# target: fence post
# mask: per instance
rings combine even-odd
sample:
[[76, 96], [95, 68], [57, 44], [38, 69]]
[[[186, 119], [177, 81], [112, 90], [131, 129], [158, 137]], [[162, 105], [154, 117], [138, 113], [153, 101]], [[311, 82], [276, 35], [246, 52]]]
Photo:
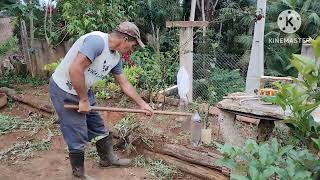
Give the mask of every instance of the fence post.
[[253, 94], [256, 89], [259, 90], [260, 88], [260, 79], [261, 77], [264, 73], [264, 34], [266, 5], [266, 0], [258, 0], [257, 3], [257, 14], [261, 14], [262, 16], [261, 20], [256, 20], [253, 41], [251, 51], [250, 60], [247, 74], [246, 83], [246, 92], [250, 94]]

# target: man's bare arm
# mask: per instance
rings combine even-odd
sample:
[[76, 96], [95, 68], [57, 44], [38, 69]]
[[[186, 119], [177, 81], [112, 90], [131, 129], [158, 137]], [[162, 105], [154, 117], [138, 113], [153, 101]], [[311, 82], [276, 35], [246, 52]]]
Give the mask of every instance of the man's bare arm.
[[85, 83], [85, 79], [84, 72], [86, 69], [91, 63], [91, 62], [85, 55], [80, 52], [79, 52], [76, 57], [75, 59], [70, 66], [69, 70], [69, 74], [71, 82], [73, 87], [77, 93], [80, 99], [79, 106], [79, 111], [83, 111], [85, 112], [89, 111], [89, 107], [87, 107], [87, 105], [90, 106], [89, 101], [87, 93], [87, 89]]
[[134, 102], [140, 106], [140, 108], [146, 110], [151, 112], [147, 115], [151, 115], [153, 110], [152, 109], [138, 94], [135, 88], [133, 87], [125, 76], [126, 75], [120, 74], [119, 75], [115, 75], [115, 77], [121, 88], [124, 93], [131, 98]]

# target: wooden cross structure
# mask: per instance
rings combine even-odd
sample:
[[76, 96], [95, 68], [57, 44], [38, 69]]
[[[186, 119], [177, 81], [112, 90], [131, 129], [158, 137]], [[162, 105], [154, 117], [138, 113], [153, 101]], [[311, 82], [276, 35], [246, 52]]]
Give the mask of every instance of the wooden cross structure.
[[193, 98], [193, 88], [192, 90], [193, 82], [193, 27], [207, 27], [209, 23], [208, 21], [167, 21], [166, 23], [166, 27], [169, 28], [177, 27], [180, 28], [179, 50], [180, 62], [180, 67], [184, 67], [187, 71], [189, 76], [190, 83], [190, 86], [188, 94], [187, 93], [188, 102], [192, 102]]

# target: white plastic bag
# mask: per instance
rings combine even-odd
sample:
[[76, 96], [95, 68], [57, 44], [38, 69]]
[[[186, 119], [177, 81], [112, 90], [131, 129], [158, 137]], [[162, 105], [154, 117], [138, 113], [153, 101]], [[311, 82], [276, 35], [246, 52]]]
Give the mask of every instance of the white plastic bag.
[[177, 76], [177, 80], [178, 92], [180, 99], [187, 99], [187, 94], [189, 91], [190, 82], [189, 80], [189, 76], [186, 69], [182, 66], [181, 66], [178, 72]]

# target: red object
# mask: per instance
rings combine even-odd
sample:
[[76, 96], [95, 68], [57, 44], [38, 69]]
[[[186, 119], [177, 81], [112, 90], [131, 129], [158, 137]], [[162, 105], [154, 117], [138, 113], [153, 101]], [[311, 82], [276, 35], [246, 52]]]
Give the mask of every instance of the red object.
[[126, 63], [127, 61], [131, 66], [135, 66], [136, 64], [135, 63], [131, 58], [129, 53], [127, 53], [122, 56], [122, 57]]

